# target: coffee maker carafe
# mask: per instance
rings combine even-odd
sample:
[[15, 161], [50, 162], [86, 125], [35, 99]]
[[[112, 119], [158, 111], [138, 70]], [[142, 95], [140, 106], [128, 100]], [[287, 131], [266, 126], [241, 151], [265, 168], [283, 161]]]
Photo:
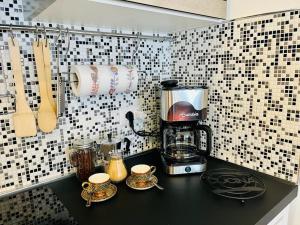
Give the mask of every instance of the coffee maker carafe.
[[[163, 163], [166, 173], [171, 175], [203, 172], [206, 170], [207, 158], [210, 155], [212, 134], [210, 127], [199, 123], [199, 121], [207, 119], [208, 88], [205, 87], [178, 86], [177, 80], [162, 81], [161, 98], [160, 130], [161, 138], [161, 153]], [[203, 145], [206, 146], [205, 150], [202, 149]], [[203, 137], [205, 137], [205, 142], [203, 141]]]

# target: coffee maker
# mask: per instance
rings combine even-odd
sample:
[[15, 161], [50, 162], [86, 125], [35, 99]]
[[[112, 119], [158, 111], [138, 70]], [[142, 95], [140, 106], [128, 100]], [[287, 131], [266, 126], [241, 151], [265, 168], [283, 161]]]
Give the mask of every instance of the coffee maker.
[[[160, 125], [161, 147], [161, 155], [164, 168], [166, 173], [171, 175], [197, 173], [205, 172], [208, 159], [211, 150], [212, 134], [210, 127], [206, 125], [199, 124], [199, 121], [207, 119], [208, 95], [208, 87], [179, 86], [177, 80], [168, 80], [161, 82], [161, 102]], [[203, 142], [203, 137], [205, 137], [206, 142]], [[205, 150], [201, 148], [205, 145]]]

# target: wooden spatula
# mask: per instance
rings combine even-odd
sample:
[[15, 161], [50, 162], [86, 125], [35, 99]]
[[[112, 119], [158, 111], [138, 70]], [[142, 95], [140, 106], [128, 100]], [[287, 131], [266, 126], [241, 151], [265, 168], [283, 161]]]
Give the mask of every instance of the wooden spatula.
[[57, 109], [56, 103], [53, 97], [53, 95], [51, 83], [52, 83], [51, 66], [50, 61], [51, 59], [50, 54], [51, 56], [50, 50], [49, 43], [47, 43], [47, 40], [41, 40], [41, 41], [43, 48], [43, 57], [45, 72], [46, 76], [47, 90], [48, 97], [50, 102], [52, 106], [54, 111], [55, 111], [56, 113]]
[[16, 39], [9, 39], [8, 42], [10, 56], [11, 60], [12, 70], [13, 71], [16, 88], [16, 113], [14, 113], [12, 117], [14, 125], [15, 133], [17, 137], [28, 137], [37, 135], [36, 121], [33, 113], [28, 104], [26, 100], [24, 89], [23, 77], [22, 72], [20, 52], [19, 45]]
[[56, 114], [52, 106], [48, 96], [47, 89], [47, 82], [44, 65], [43, 54], [43, 44], [35, 41], [34, 43], [33, 41], [33, 47], [35, 59], [39, 85], [41, 99], [41, 103], [38, 112], [38, 125], [39, 127], [42, 131], [47, 133], [52, 131], [55, 129], [57, 121]]

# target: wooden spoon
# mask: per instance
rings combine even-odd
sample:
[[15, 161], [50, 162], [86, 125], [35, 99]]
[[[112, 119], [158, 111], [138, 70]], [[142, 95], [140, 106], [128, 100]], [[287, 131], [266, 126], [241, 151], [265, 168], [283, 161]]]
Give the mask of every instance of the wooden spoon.
[[51, 66], [50, 61], [51, 59], [50, 54], [51, 56], [49, 45], [50, 44], [46, 41], [48, 40], [39, 40], [42, 42], [43, 50], [43, 56], [45, 72], [46, 76], [47, 90], [48, 97], [50, 102], [52, 106], [54, 111], [56, 112], [57, 110], [57, 106], [55, 101], [53, 97], [52, 87], [51, 82], [52, 82], [51, 75]]
[[43, 52], [43, 44], [35, 41], [34, 43], [33, 41], [33, 47], [36, 65], [38, 77], [41, 100], [41, 103], [38, 112], [38, 125], [39, 127], [42, 131], [47, 133], [52, 131], [55, 129], [57, 122], [56, 114], [54, 110], [48, 97], [47, 88], [47, 83], [45, 71], [44, 67]]
[[36, 121], [34, 115], [27, 102], [26, 99], [24, 88], [23, 78], [22, 71], [19, 44], [16, 39], [11, 39], [11, 37], [8, 41], [9, 51], [11, 60], [12, 70], [13, 71], [16, 88], [16, 113], [14, 113], [12, 117], [14, 125], [15, 133], [17, 137], [28, 137], [37, 135]]

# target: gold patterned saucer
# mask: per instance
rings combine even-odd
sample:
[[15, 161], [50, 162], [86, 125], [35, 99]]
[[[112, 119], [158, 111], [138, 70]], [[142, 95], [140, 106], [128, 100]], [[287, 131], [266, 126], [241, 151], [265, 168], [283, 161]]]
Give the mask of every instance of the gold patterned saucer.
[[154, 183], [158, 184], [158, 180], [156, 176], [152, 175], [151, 179], [150, 180], [152, 181], [147, 182], [141, 186], [142, 185], [138, 185], [133, 177], [134, 176], [129, 176], [126, 180], [126, 185], [131, 188], [137, 190], [147, 190], [153, 188], [155, 186]]
[[[106, 195], [99, 197], [97, 197], [93, 195], [91, 201], [92, 202], [102, 202], [107, 200], [113, 197], [117, 192], [117, 188], [114, 184], [110, 184], [106, 191]], [[81, 193], [81, 196], [86, 202], [89, 198], [89, 193], [85, 190], [84, 189]]]

